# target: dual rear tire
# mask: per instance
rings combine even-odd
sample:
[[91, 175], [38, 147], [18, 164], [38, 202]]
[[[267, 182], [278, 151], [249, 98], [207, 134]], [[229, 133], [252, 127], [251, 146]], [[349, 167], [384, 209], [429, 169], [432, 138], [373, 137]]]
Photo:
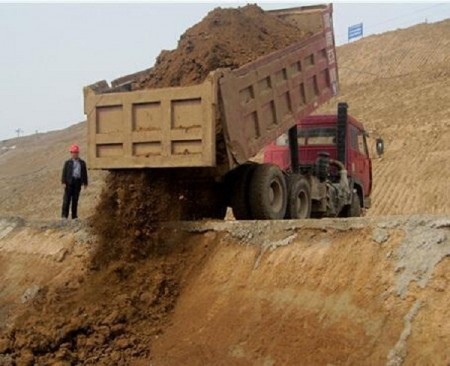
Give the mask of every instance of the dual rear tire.
[[236, 169], [232, 185], [230, 203], [234, 215], [237, 220], [247, 220], [251, 219], [270, 220], [280, 220], [285, 218], [302, 219], [310, 217], [311, 211], [311, 196], [309, 182], [303, 177], [294, 175], [286, 179], [285, 175], [278, 166], [271, 164], [246, 164]]

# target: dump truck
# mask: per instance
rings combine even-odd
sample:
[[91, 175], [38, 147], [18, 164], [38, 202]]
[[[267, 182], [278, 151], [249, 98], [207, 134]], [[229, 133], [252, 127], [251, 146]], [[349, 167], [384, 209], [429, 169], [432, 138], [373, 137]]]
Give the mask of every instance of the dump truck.
[[[211, 211], [193, 210], [200, 213], [195, 218], [208, 217], [223, 218], [227, 207], [231, 207], [236, 219], [269, 219], [302, 218], [321, 212], [323, 216], [339, 216], [352, 205], [353, 188], [348, 179], [345, 163], [322, 154], [316, 161], [316, 168], [306, 171], [298, 162], [297, 123], [338, 93], [338, 77], [332, 17], [332, 4], [275, 10], [271, 14], [295, 25], [301, 30], [312, 35], [288, 47], [259, 58], [236, 69], [219, 69], [211, 72], [204, 82], [199, 85], [131, 91], [130, 86], [137, 74], [118, 79], [110, 86], [104, 80], [84, 88], [84, 109], [87, 116], [88, 136], [88, 163], [90, 169], [116, 170], [147, 169], [177, 172], [177, 184], [184, 180], [198, 180], [198, 196], [208, 195]], [[287, 131], [291, 165], [289, 169], [281, 169], [275, 162], [257, 163], [250, 161], [255, 155]], [[304, 209], [303, 190], [311, 192], [311, 208]], [[337, 169], [339, 181], [335, 185], [338, 190], [330, 188], [329, 179]], [[329, 202], [339, 200], [339, 207], [330, 208]]]
[[[298, 121], [296, 128], [297, 147], [289, 142], [288, 132], [282, 135], [264, 149], [263, 163], [268, 164], [275, 164], [288, 175], [294, 172], [300, 173], [300, 177], [295, 179], [295, 184], [289, 190], [287, 214], [294, 218], [322, 217], [326, 216], [357, 217], [362, 215], [371, 205], [372, 179], [372, 165], [367, 142], [368, 133], [360, 122], [355, 118], [348, 114], [348, 103], [339, 103], [337, 113], [331, 114], [310, 116]], [[292, 160], [292, 153], [299, 158]], [[327, 189], [322, 192], [323, 187]]]

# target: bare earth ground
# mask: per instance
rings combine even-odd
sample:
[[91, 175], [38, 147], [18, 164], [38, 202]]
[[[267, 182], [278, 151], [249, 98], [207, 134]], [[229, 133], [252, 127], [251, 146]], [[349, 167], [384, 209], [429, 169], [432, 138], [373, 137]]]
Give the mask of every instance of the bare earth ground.
[[[450, 361], [449, 293], [450, 217], [419, 216], [370, 219], [267, 222], [212, 222], [167, 224], [162, 234], [169, 247], [171, 238], [183, 238], [184, 261], [174, 251], [161, 257], [152, 255], [147, 259], [97, 272], [85, 268], [92, 251], [91, 237], [84, 226], [68, 226], [57, 230], [52, 222], [46, 225], [5, 220], [1, 221], [0, 258], [2, 265], [0, 293], [2, 300], [0, 312], [5, 337], [0, 337], [0, 362], [7, 365], [13, 354], [19, 364], [36, 363], [147, 365], [202, 365], [206, 364], [261, 365], [291, 364], [300, 365], [352, 365], [356, 364], [391, 365], [447, 365]], [[155, 265], [155, 258], [167, 264], [174, 255], [184, 268], [182, 281], [176, 282], [177, 294], [169, 294], [174, 289], [164, 281], [177, 279], [168, 272], [161, 272]], [[155, 307], [155, 299], [172, 299], [177, 298], [176, 307]], [[19, 326], [30, 322], [30, 317], [43, 315], [42, 325], [33, 321], [34, 328]], [[153, 275], [164, 285], [163, 295], [151, 286]], [[149, 290], [139, 293], [139, 280], [147, 284]], [[55, 291], [51, 302], [40, 302]], [[7, 330], [10, 323], [15, 323], [14, 334]]]
[[[77, 124], [65, 130], [0, 142], [0, 217], [0, 264], [0, 365], [90, 364], [95, 365], [286, 365], [448, 365], [450, 361], [449, 291], [450, 215], [450, 128], [450, 20], [366, 38], [339, 48], [341, 91], [340, 99], [350, 103], [350, 112], [386, 141], [386, 155], [374, 161], [374, 206], [363, 219], [268, 222], [208, 222], [165, 225], [142, 249], [142, 254], [133, 260], [118, 257], [100, 267], [93, 261], [101, 249], [85, 221], [60, 226], [55, 220], [59, 215], [62, 191], [59, 182], [60, 169], [71, 143], [78, 142], [85, 151], [85, 124]], [[81, 217], [91, 216], [103, 184], [104, 173], [91, 172], [91, 185], [81, 198]], [[336, 100], [321, 110], [335, 110]]]

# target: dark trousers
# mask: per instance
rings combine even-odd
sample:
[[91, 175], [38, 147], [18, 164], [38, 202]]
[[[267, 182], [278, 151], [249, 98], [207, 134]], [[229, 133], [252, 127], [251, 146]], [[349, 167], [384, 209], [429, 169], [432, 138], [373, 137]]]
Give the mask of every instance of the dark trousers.
[[78, 201], [81, 189], [81, 179], [74, 179], [71, 184], [67, 184], [64, 193], [62, 209], [62, 218], [68, 218], [69, 214], [69, 207], [71, 206], [72, 219], [76, 219], [78, 217], [77, 215]]

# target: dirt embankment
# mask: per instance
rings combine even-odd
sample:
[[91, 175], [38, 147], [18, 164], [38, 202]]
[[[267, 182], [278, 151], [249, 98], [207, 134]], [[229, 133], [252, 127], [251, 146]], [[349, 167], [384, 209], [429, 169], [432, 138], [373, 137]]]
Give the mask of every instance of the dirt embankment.
[[[207, 224], [192, 225], [190, 229], [205, 231], [209, 225], [211, 240], [220, 242], [199, 273], [192, 277], [179, 300], [170, 326], [154, 344], [153, 359], [155, 364], [174, 365], [184, 364], [195, 365], [214, 364], [253, 365], [356, 365], [360, 364], [383, 365], [447, 365], [450, 361], [450, 351], [447, 346], [450, 338], [449, 312], [445, 304], [449, 303], [450, 297], [446, 289], [450, 282], [448, 271], [450, 263], [450, 219], [419, 217], [370, 220], [329, 220], [298, 222], [275, 222]], [[220, 231], [227, 231], [227, 235], [221, 236]]]
[[[450, 284], [448, 272], [450, 249], [450, 218], [426, 216], [406, 218], [262, 222], [205, 222], [165, 228], [155, 233], [153, 243], [131, 261], [128, 252], [120, 258], [97, 268], [87, 267], [95, 246], [85, 244], [92, 239], [83, 227], [43, 228], [16, 226], [5, 231], [0, 243], [0, 260], [8, 265], [1, 267], [2, 292], [0, 308], [4, 315], [0, 339], [0, 364], [40, 364], [147, 365], [150, 361], [156, 365], [253, 364], [319, 365], [328, 364], [421, 365], [450, 363], [449, 340], [450, 330], [448, 321], [450, 298], [446, 289]], [[26, 244], [27, 237], [48, 238], [40, 256], [30, 254], [39, 247], [37, 242]], [[57, 234], [68, 238], [67, 253], [59, 257]], [[18, 257], [23, 263], [32, 259], [38, 268], [20, 271]], [[15, 307], [5, 307], [5, 301]]]
[[[0, 365], [35, 365], [60, 363], [66, 365], [84, 364], [89, 365], [128, 365], [134, 360], [147, 358], [151, 353], [151, 342], [160, 335], [167, 324], [181, 290], [190, 276], [208, 255], [215, 244], [206, 241], [198, 235], [193, 235], [180, 231], [155, 231], [150, 240], [129, 246], [129, 241], [115, 241], [109, 249], [101, 245], [84, 224], [75, 224], [62, 227], [58, 224], [25, 224], [21, 221], [2, 220], [0, 224], [0, 264]], [[99, 255], [108, 249], [112, 251], [109, 256]]]

